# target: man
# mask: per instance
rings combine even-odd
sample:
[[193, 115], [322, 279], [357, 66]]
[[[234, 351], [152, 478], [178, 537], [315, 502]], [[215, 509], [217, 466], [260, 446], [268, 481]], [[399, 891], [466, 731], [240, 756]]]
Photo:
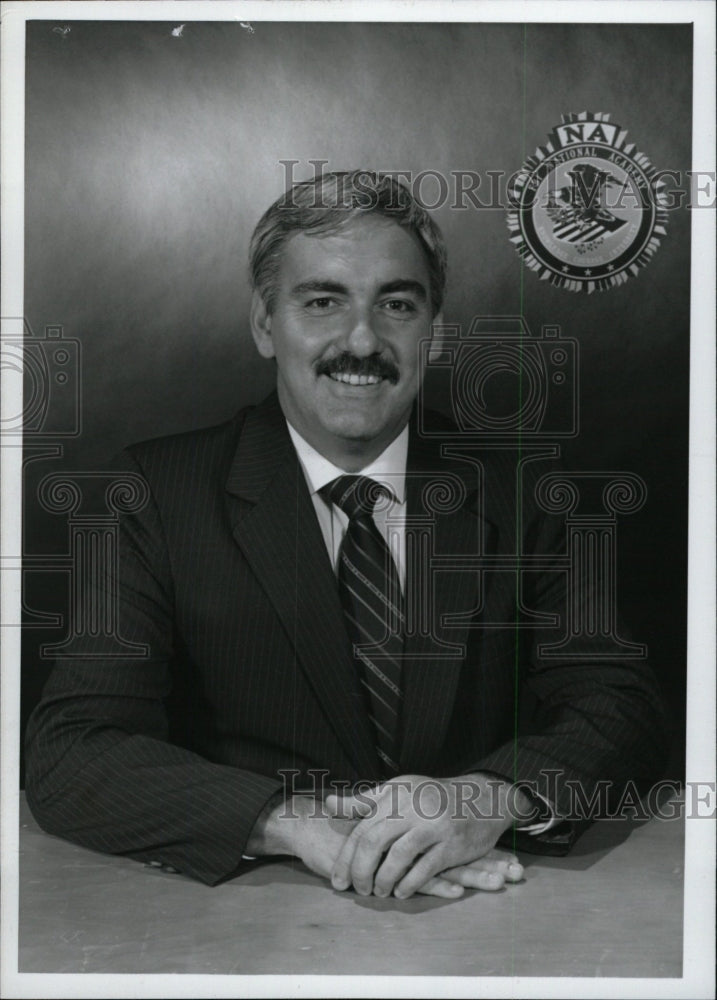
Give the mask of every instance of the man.
[[[661, 712], [644, 663], [540, 658], [515, 609], [558, 621], [565, 608], [565, 573], [549, 563], [560, 551], [565, 528], [535, 508], [535, 462], [522, 466], [517, 507], [515, 470], [500, 450], [449, 459], [412, 418], [423, 374], [424, 347], [441, 313], [446, 256], [439, 231], [405, 187], [388, 177], [357, 171], [298, 185], [265, 213], [252, 238], [252, 333], [260, 354], [276, 361], [277, 394], [219, 427], [135, 446], [123, 466], [144, 478], [151, 498], [139, 513], [123, 518], [119, 574], [120, 636], [149, 650], [145, 657], [110, 658], [90, 639], [82, 657], [58, 663], [28, 727], [28, 802], [43, 828], [96, 849], [162, 863], [211, 884], [238, 873], [257, 856], [293, 854], [339, 889], [404, 898], [418, 891], [453, 898], [467, 888], [496, 889], [523, 877], [517, 857], [493, 849], [511, 828], [524, 828], [536, 846], [568, 807], [571, 781], [589, 797], [598, 780], [655, 779], [664, 753]], [[465, 571], [462, 557], [496, 552], [544, 555], [541, 574], [514, 574]]]

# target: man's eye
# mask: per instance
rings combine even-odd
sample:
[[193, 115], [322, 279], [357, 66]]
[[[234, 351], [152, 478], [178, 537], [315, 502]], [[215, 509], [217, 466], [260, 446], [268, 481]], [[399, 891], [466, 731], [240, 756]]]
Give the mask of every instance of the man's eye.
[[316, 297], [310, 300], [306, 304], [307, 308], [319, 310], [328, 308], [335, 304], [335, 300], [331, 297], [327, 296], [322, 296], [320, 297]]
[[408, 313], [415, 312], [416, 308], [413, 302], [401, 299], [392, 299], [384, 302], [383, 305], [389, 311], [399, 313]]

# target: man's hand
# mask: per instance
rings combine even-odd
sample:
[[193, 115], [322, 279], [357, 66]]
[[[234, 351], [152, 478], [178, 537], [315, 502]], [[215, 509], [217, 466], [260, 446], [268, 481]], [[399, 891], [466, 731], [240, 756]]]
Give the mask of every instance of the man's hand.
[[391, 780], [375, 789], [341, 799], [334, 795], [327, 796], [325, 807], [339, 819], [360, 820], [349, 833], [338, 854], [331, 877], [334, 889], [343, 890], [351, 885], [361, 894], [406, 898], [418, 891], [424, 891], [439, 874], [443, 881], [466, 887], [493, 890], [522, 879], [523, 869], [514, 856], [493, 849], [501, 834], [511, 826], [514, 818], [524, 816], [531, 808], [516, 792], [511, 803], [508, 783], [487, 775], [475, 774], [461, 778], [435, 779], [419, 775], [405, 775]]
[[[258, 856], [285, 854], [298, 857], [312, 872], [330, 880], [336, 862], [350, 835], [360, 822], [358, 818], [331, 815], [322, 803], [309, 796], [295, 795], [286, 804], [280, 795], [271, 799], [256, 821], [246, 848], [248, 854]], [[452, 899], [462, 895], [466, 886], [472, 886], [475, 873], [466, 874], [458, 871], [429, 879], [417, 891], [423, 894]]]
[[292, 833], [292, 850], [288, 852], [298, 857], [313, 872], [329, 880], [334, 864], [349, 835], [357, 824], [357, 820], [330, 817], [323, 812], [321, 801], [299, 797], [295, 797], [293, 801], [294, 808], [298, 808], [302, 817], [295, 823]]
[[280, 793], [269, 801], [256, 821], [246, 847], [248, 853], [255, 856], [278, 855], [284, 854], [299, 857], [310, 870], [326, 878], [330, 877], [335, 861], [348, 836], [357, 824], [357, 819], [329, 816], [322, 807], [322, 803], [311, 796], [295, 795], [286, 800]]

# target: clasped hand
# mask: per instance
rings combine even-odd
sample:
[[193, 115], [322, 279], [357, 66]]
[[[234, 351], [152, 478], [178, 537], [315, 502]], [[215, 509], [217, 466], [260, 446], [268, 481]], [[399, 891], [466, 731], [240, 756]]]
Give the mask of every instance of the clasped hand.
[[509, 786], [481, 774], [441, 780], [419, 775], [406, 775], [390, 780], [374, 789], [341, 798], [334, 794], [327, 796], [324, 804], [334, 831], [343, 831], [339, 842], [334, 838], [332, 846], [339, 849], [330, 872], [333, 888], [343, 890], [353, 886], [358, 894], [407, 898], [416, 892], [451, 898], [461, 896], [466, 888], [496, 890], [522, 879], [524, 870], [514, 855], [494, 849], [495, 843], [512, 822], [505, 805], [505, 791]]

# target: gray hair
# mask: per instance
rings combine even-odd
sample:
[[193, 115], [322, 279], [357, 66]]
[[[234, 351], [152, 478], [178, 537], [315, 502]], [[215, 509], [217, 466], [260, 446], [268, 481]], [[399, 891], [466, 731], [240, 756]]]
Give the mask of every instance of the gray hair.
[[276, 282], [284, 245], [293, 233], [325, 234], [337, 231], [361, 214], [375, 213], [390, 219], [409, 231], [417, 238], [424, 252], [429, 273], [431, 306], [434, 316], [439, 312], [444, 297], [446, 278], [446, 250], [440, 229], [414, 197], [408, 187], [391, 175], [362, 169], [348, 172], [327, 172], [312, 180], [297, 183], [283, 195], [267, 210], [258, 223], [252, 236], [249, 250], [251, 283], [260, 293], [269, 312], [274, 311]]

